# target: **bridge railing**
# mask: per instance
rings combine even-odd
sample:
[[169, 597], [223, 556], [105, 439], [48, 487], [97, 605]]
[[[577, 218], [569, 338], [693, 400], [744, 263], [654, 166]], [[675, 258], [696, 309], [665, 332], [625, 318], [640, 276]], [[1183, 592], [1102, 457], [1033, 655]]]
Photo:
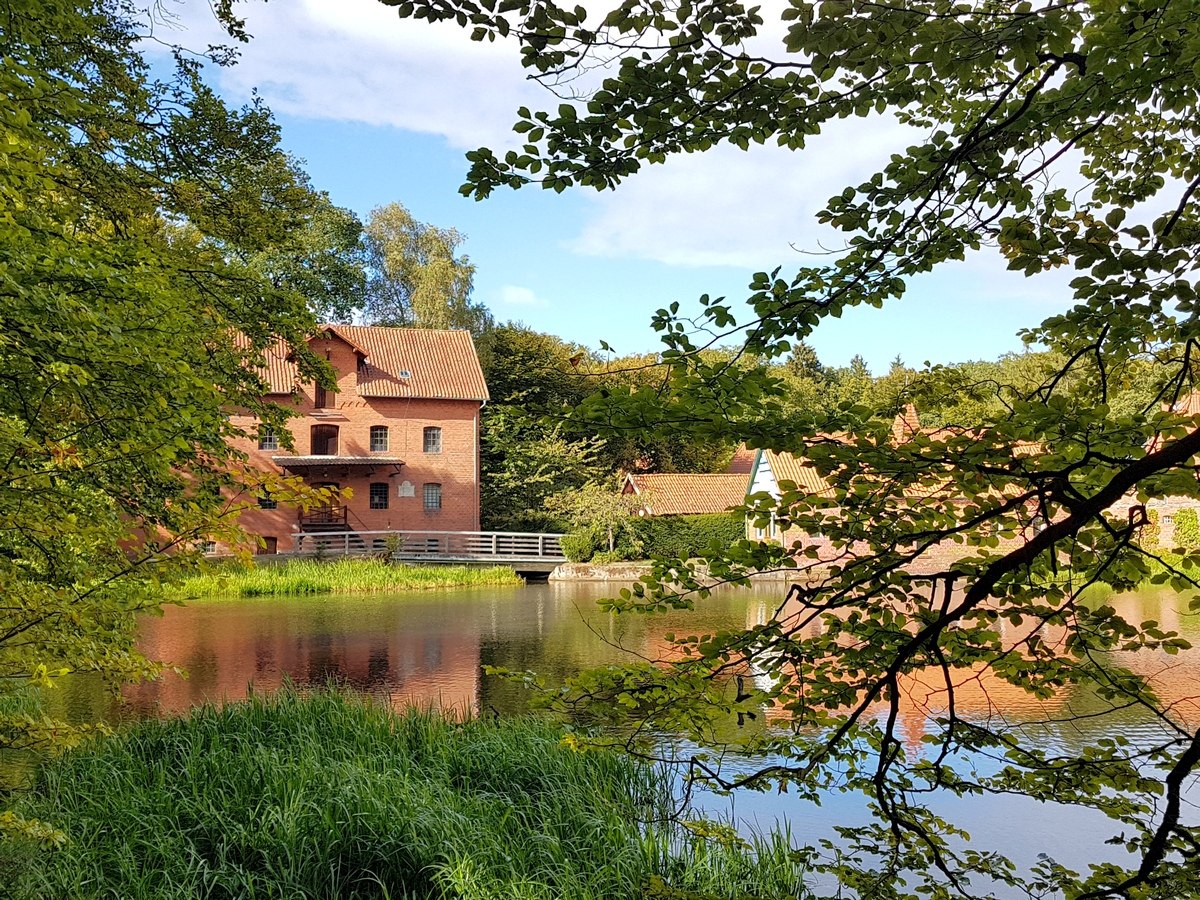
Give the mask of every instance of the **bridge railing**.
[[295, 548], [297, 553], [320, 553], [334, 555], [387, 555], [394, 559], [406, 561], [434, 561], [557, 562], [565, 561], [561, 547], [561, 534], [553, 533], [424, 531], [346, 531], [342, 532], [308, 533], [297, 535]]

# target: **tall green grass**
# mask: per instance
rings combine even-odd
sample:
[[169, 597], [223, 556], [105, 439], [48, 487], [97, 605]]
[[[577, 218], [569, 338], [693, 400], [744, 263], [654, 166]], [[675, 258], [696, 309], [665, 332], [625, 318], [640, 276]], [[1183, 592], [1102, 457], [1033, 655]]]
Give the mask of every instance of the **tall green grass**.
[[343, 559], [335, 561], [290, 560], [281, 565], [237, 567], [229, 566], [189, 577], [174, 588], [179, 598], [283, 596], [338, 593], [388, 593], [437, 588], [507, 585], [522, 584], [521, 578], [509, 567], [417, 566], [387, 562], [375, 559]]
[[736, 841], [708, 840], [679, 825], [647, 825], [670, 811], [671, 793], [653, 768], [611, 752], [578, 752], [564, 745], [554, 725], [527, 719], [454, 723], [428, 712], [394, 713], [370, 701], [328, 689], [304, 698], [287, 688], [275, 697], [195, 710], [188, 719], [148, 722], [45, 765], [37, 790], [18, 806], [19, 813], [52, 822], [69, 835], [61, 849], [45, 850], [9, 841], [0, 843], [0, 881], [19, 898], [302, 898], [461, 898], [465, 900], [616, 900], [640, 898], [777, 898], [799, 896], [804, 890], [783, 838], [759, 842], [757, 853]]

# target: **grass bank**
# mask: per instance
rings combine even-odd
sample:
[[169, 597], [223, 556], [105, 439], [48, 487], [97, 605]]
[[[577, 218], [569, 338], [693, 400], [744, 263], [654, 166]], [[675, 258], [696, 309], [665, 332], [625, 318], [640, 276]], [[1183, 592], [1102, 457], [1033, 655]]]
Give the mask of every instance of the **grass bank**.
[[230, 566], [189, 577], [173, 589], [180, 598], [281, 596], [339, 593], [388, 593], [438, 588], [515, 585], [523, 582], [510, 567], [423, 566], [389, 563], [375, 559], [342, 559], [336, 561], [290, 560], [280, 565], [248, 566]]
[[394, 713], [373, 702], [332, 690], [305, 697], [286, 689], [275, 697], [195, 710], [188, 719], [148, 722], [46, 764], [36, 789], [16, 811], [58, 825], [68, 836], [62, 847], [47, 850], [13, 841], [0, 841], [0, 877], [17, 898], [283, 898], [428, 898], [474, 900], [616, 900], [640, 898], [778, 898], [800, 896], [803, 889], [782, 837], [747, 848], [736, 841], [706, 839], [679, 825], [638, 825], [669, 812], [672, 799], [654, 769], [618, 754], [571, 750], [551, 724], [527, 719], [452, 723], [427, 712]]

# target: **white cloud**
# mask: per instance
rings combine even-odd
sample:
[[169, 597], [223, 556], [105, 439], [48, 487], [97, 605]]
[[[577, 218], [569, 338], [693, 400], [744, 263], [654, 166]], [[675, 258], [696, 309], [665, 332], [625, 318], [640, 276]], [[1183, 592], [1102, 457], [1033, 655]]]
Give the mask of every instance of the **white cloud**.
[[[511, 127], [517, 107], [546, 101], [546, 93], [525, 79], [515, 42], [472, 42], [467, 31], [452, 23], [437, 24], [400, 20], [393, 10], [374, 0], [295, 0], [291, 3], [241, 4], [236, 9], [245, 19], [253, 40], [240, 47], [240, 64], [217, 72], [221, 88], [242, 99], [257, 89], [273, 110], [298, 116], [392, 127], [442, 136], [456, 149], [514, 143]], [[201, 47], [208, 43], [229, 43], [202, 4], [186, 4], [176, 9], [183, 32], [161, 33], [163, 39]]]
[[499, 302], [505, 305], [522, 306], [544, 306], [548, 305], [546, 301], [538, 296], [531, 289], [521, 286], [506, 284], [499, 289]]
[[912, 133], [893, 121], [878, 119], [835, 122], [801, 154], [774, 146], [753, 147], [745, 152], [726, 145], [705, 153], [679, 156], [662, 165], [645, 168], [615, 191], [595, 196], [593, 215], [569, 247], [587, 255], [642, 258], [680, 266], [718, 265], [765, 269], [802, 260], [796, 251], [817, 251], [845, 240], [839, 234], [817, 224], [814, 217], [829, 197], [849, 185], [857, 185], [911, 139]]

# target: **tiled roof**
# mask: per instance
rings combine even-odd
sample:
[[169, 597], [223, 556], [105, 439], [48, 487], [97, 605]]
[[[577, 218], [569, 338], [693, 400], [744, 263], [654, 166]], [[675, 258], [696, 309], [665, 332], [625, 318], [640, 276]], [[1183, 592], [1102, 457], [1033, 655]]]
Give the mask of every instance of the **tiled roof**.
[[289, 352], [286, 346], [281, 343], [264, 351], [266, 366], [260, 373], [267, 385], [269, 394], [291, 394], [297, 386], [298, 373], [296, 365], [289, 360]]
[[906, 442], [922, 431], [917, 411], [915, 405], [910, 403], [905, 406], [902, 412], [897, 414], [892, 425], [892, 439], [897, 444]]
[[1193, 416], [1200, 415], [1200, 391], [1192, 391], [1186, 397], [1182, 398], [1171, 407], [1171, 411], [1180, 416]]
[[489, 396], [470, 332], [371, 326], [336, 325], [329, 328], [366, 353], [367, 361], [359, 376], [358, 394], [368, 397], [413, 397], [429, 399], [453, 399], [486, 401]]
[[797, 489], [812, 494], [829, 494], [833, 491], [827, 482], [807, 460], [799, 459], [790, 453], [781, 451], [765, 450], [763, 452], [777, 483], [781, 481], [789, 481], [795, 483]]
[[735, 451], [733, 456], [729, 464], [726, 469], [726, 473], [733, 474], [733, 473], [749, 475], [753, 469], [753, 464], [756, 457], [756, 451], [748, 448], [745, 444], [741, 444]]
[[[365, 364], [359, 369], [357, 394], [366, 397], [384, 397], [486, 401], [489, 396], [471, 336], [469, 332], [376, 326], [330, 325], [322, 327], [322, 332], [331, 332], [344, 340], [365, 357]], [[272, 394], [290, 394], [296, 386], [298, 376], [295, 364], [288, 359], [286, 349], [281, 348], [266, 351], [267, 366], [262, 374]]]
[[651, 515], [685, 515], [717, 513], [742, 504], [746, 496], [747, 480], [745, 474], [630, 474], [628, 479], [639, 496], [644, 496], [647, 510]]

